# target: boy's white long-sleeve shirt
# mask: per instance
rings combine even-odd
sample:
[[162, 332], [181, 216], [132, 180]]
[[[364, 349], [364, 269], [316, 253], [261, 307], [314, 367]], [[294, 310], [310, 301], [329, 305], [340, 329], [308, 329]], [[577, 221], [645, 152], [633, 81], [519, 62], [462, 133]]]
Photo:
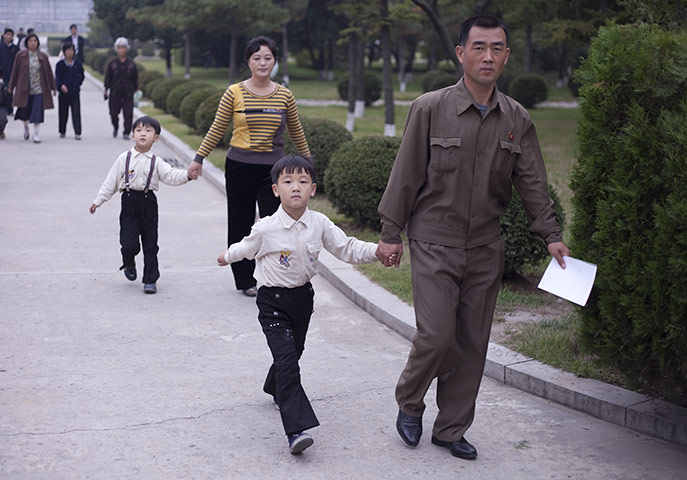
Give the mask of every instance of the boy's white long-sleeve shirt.
[[293, 288], [303, 285], [317, 274], [318, 257], [322, 247], [344, 262], [356, 264], [373, 262], [377, 260], [375, 256], [377, 245], [348, 236], [327, 217], [320, 213], [306, 209], [300, 219], [294, 220], [280, 206], [275, 214], [262, 219], [252, 227], [250, 235], [231, 246], [225, 254], [225, 260], [230, 263], [246, 259], [256, 259], [256, 266], [254, 275], [259, 286]]
[[[129, 168], [130, 189], [143, 191], [150, 171], [151, 159], [153, 155], [152, 151], [142, 153], [133, 148], [120, 154], [110, 169], [93, 203], [99, 207], [116, 193], [125, 189], [125, 177], [124, 173], [126, 162], [127, 152], [132, 152]], [[187, 170], [172, 167], [161, 158], [157, 156], [149, 189], [155, 191], [159, 190], [159, 182], [174, 186], [185, 184], [189, 181]]]

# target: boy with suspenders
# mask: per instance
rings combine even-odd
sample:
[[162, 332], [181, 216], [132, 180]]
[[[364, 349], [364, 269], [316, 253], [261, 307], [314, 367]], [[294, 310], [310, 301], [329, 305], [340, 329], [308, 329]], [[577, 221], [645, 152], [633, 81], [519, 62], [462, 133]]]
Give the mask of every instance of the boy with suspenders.
[[191, 177], [185, 169], [174, 168], [151, 153], [152, 146], [159, 138], [161, 127], [158, 121], [148, 115], [137, 119], [133, 125], [134, 147], [120, 155], [109, 170], [107, 176], [90, 208], [90, 213], [94, 214], [97, 208], [112, 197], [117, 191], [122, 192], [120, 220], [120, 240], [123, 263], [121, 268], [129, 281], [134, 281], [137, 275], [134, 257], [141, 251], [140, 239], [143, 247], [144, 261], [143, 281], [145, 293], [153, 294], [157, 291], [156, 282], [160, 276], [157, 257], [158, 247], [158, 210], [157, 201], [154, 191], [158, 189], [160, 181], [169, 185], [176, 186], [197, 179], [197, 175]]

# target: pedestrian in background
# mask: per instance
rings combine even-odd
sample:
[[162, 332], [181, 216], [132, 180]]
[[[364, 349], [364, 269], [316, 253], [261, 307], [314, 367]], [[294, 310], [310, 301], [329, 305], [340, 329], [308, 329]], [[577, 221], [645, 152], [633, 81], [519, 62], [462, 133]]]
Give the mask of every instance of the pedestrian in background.
[[[5, 28], [2, 38], [0, 41], [0, 78], [4, 83], [6, 87], [9, 84], [16, 55], [19, 50], [19, 47], [13, 43], [14, 37], [14, 31], [10, 28]], [[11, 95], [7, 106], [8, 114], [12, 114]]]
[[64, 138], [66, 134], [66, 127], [70, 108], [72, 116], [72, 123], [76, 140], [80, 140], [82, 131], [80, 108], [80, 87], [84, 79], [84, 71], [81, 62], [75, 58], [75, 46], [70, 42], [66, 42], [62, 48], [64, 58], [57, 63], [55, 70], [55, 77], [58, 90], [58, 103], [59, 127], [60, 138]]
[[113, 128], [113, 137], [117, 137], [119, 125], [119, 111], [123, 112], [123, 139], [128, 140], [132, 125], [133, 109], [134, 104], [133, 96], [138, 88], [138, 73], [135, 63], [127, 55], [129, 48], [128, 40], [122, 36], [115, 40], [114, 46], [117, 53], [117, 58], [111, 60], [106, 69], [104, 84], [104, 98], [109, 100], [109, 111]]
[[45, 53], [39, 51], [40, 42], [35, 32], [26, 36], [25, 43], [28, 48], [17, 53], [8, 88], [13, 97], [13, 106], [18, 107], [14, 119], [24, 121], [24, 139], [28, 140], [30, 135], [29, 128], [29, 123], [34, 125], [33, 143], [40, 143], [39, 129], [44, 120], [44, 110], [54, 108], [51, 92], [55, 96], [57, 88], [48, 57]]
[[75, 48], [75, 57], [82, 65], [84, 62], [84, 38], [77, 33], [77, 25], [73, 23], [70, 28], [71, 35], [64, 38], [63, 43], [69, 42], [73, 44]]
[[4, 131], [8, 120], [8, 116], [10, 101], [10, 97], [7, 86], [0, 78], [0, 140], [5, 139], [6, 135]]

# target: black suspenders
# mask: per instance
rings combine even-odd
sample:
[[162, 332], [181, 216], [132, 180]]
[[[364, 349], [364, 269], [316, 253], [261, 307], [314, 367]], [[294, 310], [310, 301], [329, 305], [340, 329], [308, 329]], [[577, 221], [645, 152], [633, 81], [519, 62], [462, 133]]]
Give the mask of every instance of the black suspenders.
[[[129, 171], [131, 155], [131, 151], [128, 151], [127, 154], [125, 168], [125, 181], [124, 186], [127, 192], [129, 192], [130, 188]], [[144, 193], [147, 193], [149, 189], [154, 169], [156, 157], [154, 154], [151, 159], [150, 171], [149, 172], [144, 190]]]

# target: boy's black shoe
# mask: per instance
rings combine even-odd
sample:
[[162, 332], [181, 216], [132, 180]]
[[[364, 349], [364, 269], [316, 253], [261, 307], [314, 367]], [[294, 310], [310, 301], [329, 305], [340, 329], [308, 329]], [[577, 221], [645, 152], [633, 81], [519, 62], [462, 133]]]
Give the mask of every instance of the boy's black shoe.
[[156, 285], [155, 283], [146, 283], [148, 284], [144, 284], [144, 292], [147, 294], [155, 294], [157, 290]]
[[299, 454], [309, 447], [313, 445], [314, 441], [311, 435], [303, 432], [300, 432], [295, 434], [287, 435], [289, 443], [289, 449], [292, 454]]
[[137, 273], [135, 265], [127, 266], [123, 266], [119, 269], [124, 271], [125, 276], [128, 280], [132, 281], [136, 280], [137, 276]]
[[116, 138], [117, 136], [118, 131], [117, 129], [113, 129], [113, 138]]
[[432, 444], [442, 447], [447, 447], [453, 456], [463, 459], [474, 460], [477, 456], [477, 451], [475, 447], [467, 441], [464, 437], [457, 441], [447, 442], [440, 440], [433, 435], [431, 439]]

